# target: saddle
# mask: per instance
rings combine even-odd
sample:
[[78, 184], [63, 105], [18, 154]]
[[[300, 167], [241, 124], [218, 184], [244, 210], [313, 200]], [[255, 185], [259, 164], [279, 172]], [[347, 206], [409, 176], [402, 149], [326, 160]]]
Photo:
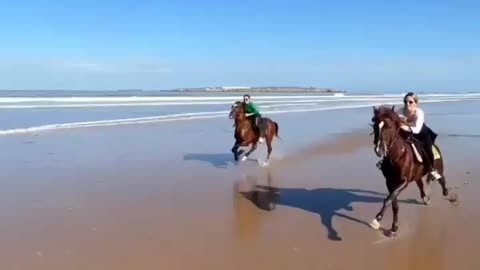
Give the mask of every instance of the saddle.
[[[415, 156], [418, 162], [423, 163], [423, 160], [427, 158], [425, 152], [424, 147], [422, 142], [413, 137], [409, 137], [406, 142], [411, 146]], [[434, 160], [440, 159], [441, 157], [435, 145], [432, 145], [432, 149]]]

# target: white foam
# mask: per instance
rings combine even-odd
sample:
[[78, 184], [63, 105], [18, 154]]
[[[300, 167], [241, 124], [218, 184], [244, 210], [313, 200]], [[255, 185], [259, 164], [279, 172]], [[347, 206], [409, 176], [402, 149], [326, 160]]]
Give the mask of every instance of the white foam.
[[[55, 98], [51, 99], [40, 98], [24, 99], [16, 100], [16, 98], [0, 98], [0, 109], [36, 109], [59, 108], [79, 108], [102, 107], [131, 107], [154, 106], [171, 106], [216, 105], [230, 105], [238, 99], [227, 97], [232, 100], [224, 100], [223, 97], [215, 97], [211, 100], [197, 100], [190, 97], [184, 101], [172, 101], [166, 100], [153, 102], [153, 101], [148, 102], [144, 100], [136, 100], [122, 97], [122, 99], [114, 102], [108, 102], [102, 98], [89, 98], [81, 100], [62, 98], [61, 102]], [[288, 96], [289, 100], [287, 102], [283, 99], [276, 99], [282, 96], [262, 96], [256, 97], [255, 103], [260, 105], [265, 104], [266, 108], [275, 106], [271, 104], [280, 104], [277, 106], [290, 106], [290, 104], [310, 105], [312, 103], [352, 102], [386, 101], [398, 101], [398, 96], [370, 95], [372, 96], [344, 96], [340, 97], [322, 96], [307, 96], [308, 98], [301, 96]], [[480, 98], [480, 95], [469, 96], [463, 95], [436, 95], [435, 98], [450, 99], [456, 100], [460, 98], [467, 99], [475, 99]], [[422, 102], [426, 102], [433, 97], [426, 96], [424, 99], [422, 95]], [[42, 103], [41, 100], [48, 101], [47, 103]], [[147, 97], [156, 99], [157, 97]], [[158, 97], [164, 99], [166, 97]], [[222, 98], [219, 100], [216, 98]]]
[[[243, 96], [154, 96], [142, 97], [130, 96], [128, 97], [0, 97], [0, 103], [37, 103], [41, 102], [58, 103], [107, 103], [114, 102], [118, 103], [143, 102], [156, 102], [187, 101], [191, 102], [198, 101], [234, 101], [241, 100]], [[260, 93], [256, 93], [254, 97], [255, 100], [274, 100], [297, 99], [310, 99], [314, 98], [327, 99], [337, 99], [339, 100], [351, 98], [363, 98], [367, 99], [372, 98], [395, 98], [402, 97], [404, 94], [390, 94], [368, 95], [346, 95], [339, 93], [342, 95], [327, 95], [314, 93], [307, 95], [268, 95]], [[422, 94], [422, 98], [435, 97], [480, 97], [480, 93], [467, 93], [463, 94]]]
[[[229, 111], [214, 111], [212, 112], [206, 112], [188, 113], [165, 115], [148, 117], [130, 118], [109, 120], [91, 121], [67, 123], [55, 124], [24, 128], [0, 130], [0, 135], [5, 135], [40, 132], [64, 129], [111, 126], [153, 123], [171, 121], [179, 121], [199, 119], [206, 119], [213, 118], [228, 117]], [[332, 110], [362, 108], [387, 104], [391, 105], [403, 103], [398, 101], [392, 102], [381, 102], [377, 101], [366, 104], [354, 105], [337, 106], [318, 108], [279, 110], [265, 111], [261, 114], [267, 115], [272, 114], [291, 113], [308, 112]], [[435, 100], [427, 100], [423, 103], [460, 101], [465, 99], [437, 99]]]
[[[221, 101], [201, 101], [199, 102], [147, 102], [117, 103], [88, 103], [80, 104], [82, 103], [72, 104], [60, 104], [56, 103], [50, 104], [28, 104], [4, 105], [0, 105], [0, 109], [18, 109], [51, 108], [68, 108], [103, 107], [112, 107], [155, 106], [172, 106], [187, 105], [185, 106], [194, 105], [231, 105], [233, 102]], [[302, 100], [290, 100], [286, 103], [282, 100], [260, 101], [254, 103], [259, 104], [281, 104], [277, 106], [282, 106], [286, 104], [295, 104], [307, 103], [334, 102], [338, 102], [338, 100], [310, 99], [304, 99]], [[393, 99], [379, 98], [352, 98], [350, 99], [342, 99], [341, 102], [354, 101], [359, 101], [382, 100], [386, 101]]]

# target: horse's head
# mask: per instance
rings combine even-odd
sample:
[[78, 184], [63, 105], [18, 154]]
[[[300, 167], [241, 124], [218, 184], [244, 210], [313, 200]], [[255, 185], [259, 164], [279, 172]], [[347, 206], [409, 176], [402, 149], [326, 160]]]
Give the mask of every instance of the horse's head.
[[229, 118], [232, 119], [236, 119], [238, 115], [243, 115], [244, 111], [243, 103], [239, 101], [237, 101], [231, 106], [231, 110], [229, 114]]
[[395, 106], [389, 107], [382, 106], [378, 108], [373, 106], [373, 112], [374, 116], [371, 118], [372, 123], [374, 139], [373, 143], [375, 147], [374, 150], [378, 157], [383, 156], [387, 154], [389, 146], [395, 138], [399, 133], [401, 124], [401, 120], [395, 111]]

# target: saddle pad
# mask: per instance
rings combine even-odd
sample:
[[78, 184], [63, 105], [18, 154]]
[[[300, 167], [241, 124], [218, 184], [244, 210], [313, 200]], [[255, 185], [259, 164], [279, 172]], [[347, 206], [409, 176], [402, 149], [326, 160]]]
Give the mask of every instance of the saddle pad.
[[432, 145], [432, 149], [434, 158], [434, 160], [440, 159], [441, 157], [441, 156], [436, 147]]
[[[416, 158], [421, 164], [423, 161], [423, 159], [420, 153], [417, 148], [417, 146], [413, 143], [411, 143], [412, 148], [414, 152]], [[441, 157], [441, 156], [436, 147], [432, 145], [432, 149], [434, 160], [440, 159]]]

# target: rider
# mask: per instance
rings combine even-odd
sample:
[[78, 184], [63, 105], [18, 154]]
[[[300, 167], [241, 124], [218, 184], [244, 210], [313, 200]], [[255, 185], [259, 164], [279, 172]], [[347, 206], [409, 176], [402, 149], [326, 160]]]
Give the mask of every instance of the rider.
[[437, 136], [437, 134], [435, 133], [425, 124], [424, 111], [417, 106], [418, 102], [418, 97], [412, 92], [408, 92], [404, 97], [404, 106], [397, 110], [397, 114], [398, 114], [404, 123], [401, 127], [404, 131], [408, 132], [415, 138], [420, 141], [424, 144], [424, 149], [427, 155], [430, 174], [433, 178], [437, 180], [442, 177], [434, 167], [434, 160], [432, 147]]
[[[253, 126], [253, 128], [257, 134], [261, 135], [260, 131], [259, 122], [260, 117], [261, 119], [261, 114], [259, 113], [258, 108], [252, 101], [251, 103], [251, 99], [250, 95], [247, 94], [243, 96], [244, 104], [244, 110], [247, 117], [251, 122]], [[259, 139], [259, 143], [262, 143], [264, 140], [261, 136]]]

